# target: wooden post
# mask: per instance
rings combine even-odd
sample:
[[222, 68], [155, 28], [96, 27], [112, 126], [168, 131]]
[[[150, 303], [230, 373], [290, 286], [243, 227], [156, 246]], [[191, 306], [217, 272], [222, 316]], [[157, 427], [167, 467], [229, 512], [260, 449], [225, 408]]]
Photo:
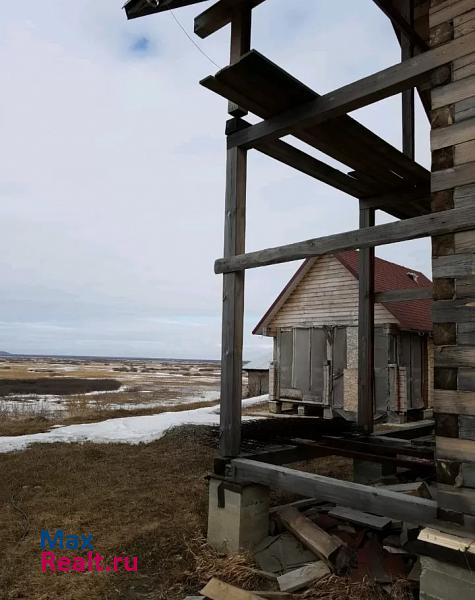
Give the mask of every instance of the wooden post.
[[[413, 87], [402, 92], [402, 143], [403, 153], [414, 160], [415, 154], [415, 95]], [[414, 56], [414, 46], [408, 35], [401, 30], [401, 54], [402, 62]], [[402, 15], [412, 28], [414, 28], [414, 0], [403, 0], [402, 5]]]
[[[246, 53], [250, 51], [251, 47], [251, 34], [252, 10], [249, 5], [242, 5], [236, 7], [233, 13], [231, 24], [231, 40], [230, 63], [231, 65], [235, 63]], [[229, 114], [235, 117], [241, 117], [247, 115], [248, 111], [240, 107], [235, 103], [230, 101], [228, 107]]]
[[[358, 334], [358, 411], [357, 419], [358, 425], [363, 428], [366, 433], [371, 433], [373, 429], [374, 389], [374, 259], [375, 255], [374, 248], [359, 249], [359, 301]], [[375, 208], [360, 208], [360, 228], [372, 227], [375, 223]]]

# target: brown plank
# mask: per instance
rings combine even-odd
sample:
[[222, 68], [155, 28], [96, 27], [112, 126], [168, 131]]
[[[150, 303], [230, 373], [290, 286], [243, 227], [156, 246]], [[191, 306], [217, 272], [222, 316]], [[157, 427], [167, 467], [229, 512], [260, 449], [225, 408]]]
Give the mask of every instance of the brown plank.
[[432, 151], [454, 145], [473, 140], [475, 139], [475, 118], [473, 119], [469, 119], [447, 127], [434, 129], [431, 132], [431, 147]]
[[[444, 106], [464, 100], [475, 95], [475, 76], [471, 76], [455, 82], [433, 89], [432, 94], [432, 109], [436, 109]], [[466, 38], [458, 38], [462, 40]]]
[[444, 347], [435, 347], [435, 366], [440, 367], [475, 367], [475, 346], [444, 346]]
[[258, 596], [251, 592], [245, 591], [236, 587], [223, 582], [213, 577], [208, 584], [201, 590], [201, 594], [210, 599], [211, 600], [263, 600], [262, 597]]
[[[231, 25], [230, 64], [236, 63], [245, 53], [249, 52], [251, 45], [252, 9], [246, 4], [240, 4], [232, 10]], [[228, 107], [228, 113], [235, 117], [246, 116], [247, 110], [239, 106], [240, 105], [229, 100]]]
[[431, 179], [432, 192], [441, 191], [459, 186], [463, 186], [475, 182], [475, 162], [471, 162], [448, 169], [439, 171], [433, 173]]
[[278, 512], [278, 516], [285, 528], [301, 541], [303, 545], [309, 549], [324, 561], [329, 562], [331, 558], [343, 544], [340, 539], [330, 535], [302, 514], [294, 507], [289, 507]]
[[471, 440], [461, 440], [463, 439], [436, 436], [436, 454], [437, 458], [455, 460], [465, 462], [475, 462], [475, 441]]
[[431, 9], [429, 16], [429, 22], [431, 28], [454, 19], [456, 17], [466, 12], [473, 10], [473, 0], [451, 0], [447, 3], [442, 4], [438, 11], [437, 9]]
[[451, 390], [443, 390], [435, 389], [433, 398], [434, 410], [436, 412], [461, 415], [475, 415], [475, 392]]

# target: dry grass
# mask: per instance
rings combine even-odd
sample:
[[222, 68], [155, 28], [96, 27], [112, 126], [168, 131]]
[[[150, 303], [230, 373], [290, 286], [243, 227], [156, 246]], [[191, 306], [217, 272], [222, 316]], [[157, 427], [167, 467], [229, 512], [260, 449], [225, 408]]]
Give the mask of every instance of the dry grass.
[[[214, 441], [206, 428], [181, 428], [170, 433], [155, 443], [137, 446], [121, 445], [49, 445], [35, 446], [24, 452], [0, 456], [0, 471], [2, 475], [0, 500], [0, 600], [75, 600], [82, 598], [103, 600], [134, 599], [181, 600], [189, 592], [194, 592], [197, 588], [190, 588], [190, 574], [195, 569], [186, 541], [205, 531], [207, 502], [206, 482], [204, 478], [211, 466], [214, 453]], [[96, 550], [107, 556], [122, 554], [139, 557], [139, 572], [125, 574], [63, 574], [59, 576], [41, 574], [39, 564], [39, 535], [42, 528], [54, 531], [60, 527], [69, 533], [93, 533]]]
[[402, 581], [396, 582], [391, 586], [386, 589], [367, 579], [357, 582], [347, 579], [335, 576], [328, 576], [318, 582], [301, 596], [303, 600], [413, 600], [414, 597], [407, 582]]

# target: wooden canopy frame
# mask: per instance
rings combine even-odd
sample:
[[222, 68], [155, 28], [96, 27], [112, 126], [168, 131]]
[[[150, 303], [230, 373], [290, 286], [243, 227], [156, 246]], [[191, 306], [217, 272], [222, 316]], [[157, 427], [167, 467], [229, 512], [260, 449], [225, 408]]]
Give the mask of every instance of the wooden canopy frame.
[[[339, 451], [364, 460], [411, 464], [413, 447], [408, 449], [401, 440], [377, 439], [378, 451], [374, 450], [375, 437], [372, 433], [374, 414], [374, 248], [379, 245], [475, 229], [475, 211], [473, 207], [451, 208], [431, 213], [430, 193], [439, 191], [473, 181], [474, 162], [432, 175], [414, 160], [415, 130], [414, 92], [416, 88], [427, 111], [432, 78], [436, 78], [447, 65], [475, 51], [475, 31], [430, 49], [428, 14], [418, 14], [414, 0], [374, 0], [375, 4], [389, 17], [401, 45], [401, 62], [367, 77], [321, 96], [251, 48], [252, 11], [266, 0], [219, 0], [195, 19], [195, 32], [202, 39], [231, 23], [230, 64], [216, 74], [203, 80], [202, 85], [227, 99], [231, 118], [226, 125], [227, 145], [224, 244], [224, 254], [215, 264], [215, 272], [223, 275], [222, 363], [220, 429], [220, 456], [216, 464], [216, 472], [236, 481], [248, 481], [321, 497], [344, 505], [423, 523], [434, 522], [437, 512], [437, 503], [350, 483], [299, 472], [280, 465], [301, 459], [303, 449], [307, 455], [321, 456]], [[245, 273], [247, 269], [323, 255], [349, 249], [359, 249], [358, 402], [357, 423], [365, 438], [314, 442], [294, 440], [280, 450], [244, 458], [241, 451], [242, 361]], [[252, 148], [356, 198], [359, 203], [359, 229], [249, 253], [245, 252], [247, 159]], [[403, 147], [401, 152], [350, 117], [347, 113], [402, 92], [402, 121]], [[129, 19], [197, 3], [203, 0], [129, 0], [125, 7]], [[280, 139], [289, 133], [353, 169], [345, 174]], [[398, 290], [379, 294], [378, 300], [390, 302], [427, 297], [427, 291]], [[382, 209], [401, 220], [375, 226], [375, 209]], [[253, 125], [243, 119], [250, 111], [262, 120]], [[420, 453], [415, 459], [420, 466], [429, 457]]]

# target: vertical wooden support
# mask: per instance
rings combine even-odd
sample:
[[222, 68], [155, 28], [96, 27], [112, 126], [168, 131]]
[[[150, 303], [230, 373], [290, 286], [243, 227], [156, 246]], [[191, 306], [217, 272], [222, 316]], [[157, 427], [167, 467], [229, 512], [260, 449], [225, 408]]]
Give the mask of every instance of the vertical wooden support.
[[[252, 10], [250, 6], [241, 5], [234, 9], [234, 11], [231, 23], [231, 41], [230, 64], [234, 64], [246, 53], [250, 51], [251, 45], [251, 34]], [[235, 117], [241, 117], [246, 115], [248, 111], [240, 107], [235, 103], [230, 101], [228, 107], [229, 114]]]
[[[234, 457], [239, 454], [240, 446], [242, 391], [242, 356], [243, 334], [244, 294], [245, 271], [224, 274], [223, 285], [222, 353], [220, 432], [220, 449], [222, 457]], [[247, 151], [238, 147], [227, 150], [224, 257], [245, 253]]]
[[[374, 248], [359, 249], [359, 305], [358, 328], [358, 412], [357, 418], [358, 424], [366, 433], [371, 433], [373, 429], [374, 395], [374, 259], [375, 255]], [[360, 228], [370, 227], [375, 225], [375, 208], [360, 208]]]
[[[402, 141], [403, 153], [414, 160], [415, 154], [415, 92], [414, 88], [410, 88], [402, 93]], [[403, 61], [414, 56], [414, 45], [405, 33], [401, 30], [401, 57]], [[402, 15], [411, 26], [414, 27], [414, 0], [403, 0], [401, 8], [402, 10]]]

